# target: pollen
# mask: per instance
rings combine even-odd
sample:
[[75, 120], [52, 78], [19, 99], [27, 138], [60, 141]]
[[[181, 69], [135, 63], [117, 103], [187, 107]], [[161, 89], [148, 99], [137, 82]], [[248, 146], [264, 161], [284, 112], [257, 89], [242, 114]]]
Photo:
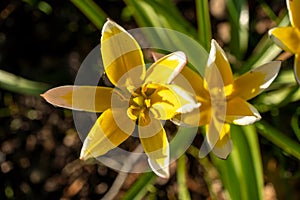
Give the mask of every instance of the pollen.
[[135, 120], [139, 118], [139, 116], [143, 116], [147, 113], [149, 113], [149, 110], [151, 106], [151, 100], [149, 96], [154, 92], [150, 89], [152, 91], [147, 90], [147, 88], [146, 87], [142, 87], [137, 89], [133, 92], [129, 102], [129, 105], [127, 111], [127, 115], [133, 120]]

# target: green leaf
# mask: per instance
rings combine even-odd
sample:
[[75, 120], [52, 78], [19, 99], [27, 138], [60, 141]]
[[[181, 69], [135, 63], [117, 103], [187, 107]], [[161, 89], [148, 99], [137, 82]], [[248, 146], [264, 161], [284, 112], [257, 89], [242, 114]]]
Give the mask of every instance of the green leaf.
[[71, 0], [71, 1], [91, 22], [99, 29], [101, 29], [107, 18], [107, 14], [92, 0]]
[[148, 186], [152, 185], [156, 179], [157, 176], [152, 172], [148, 172], [150, 173], [145, 173], [139, 177], [139, 178], [130, 188], [125, 194], [122, 199], [123, 200], [138, 200], [143, 198], [147, 192], [148, 190]]
[[230, 47], [232, 54], [236, 56], [239, 60], [243, 59], [248, 47], [249, 33], [249, 10], [248, 5], [246, 0], [228, 0], [226, 6], [227, 4], [228, 15], [229, 13], [229, 19], [231, 26], [231, 36]]
[[186, 156], [184, 153], [178, 160], [177, 172], [178, 190], [178, 195], [180, 200], [190, 200], [191, 198], [187, 187], [186, 178]]
[[300, 112], [300, 108], [298, 107], [296, 111], [292, 117], [291, 122], [291, 126], [295, 134], [298, 139], [299, 142], [300, 140], [300, 131], [299, 120]]
[[[197, 132], [198, 127], [192, 127], [194, 128], [188, 127], [179, 127], [179, 128], [175, 136], [170, 142], [170, 154], [171, 162], [180, 157], [181, 157], [190, 146]], [[141, 199], [145, 196], [148, 191], [148, 187], [149, 189], [156, 179], [157, 176], [152, 172], [149, 173], [146, 173], [140, 176], [137, 182], [128, 190], [123, 198], [124, 199], [126, 200]], [[185, 165], [185, 159], [181, 158], [179, 165], [180, 175], [179, 180], [180, 178], [181, 183], [183, 183], [185, 176], [184, 174], [180, 174], [185, 170], [182, 165], [184, 163]], [[187, 194], [183, 194], [184, 196]], [[181, 188], [184, 190], [186, 189]]]
[[233, 144], [233, 149], [230, 155], [227, 160], [222, 160], [212, 155], [212, 159], [215, 164], [219, 170], [223, 183], [229, 194], [232, 200], [237, 200], [241, 199], [246, 200], [258, 199], [263, 199], [263, 179], [262, 166], [259, 147], [257, 136], [254, 126], [242, 127], [231, 125], [231, 133]]
[[176, 7], [171, 1], [159, 1], [155, 0], [151, 1], [141, 0], [124, 0], [128, 7], [129, 5], [133, 11], [134, 18], [141, 27], [156, 27], [167, 28], [178, 31], [182, 33], [186, 34], [194, 38], [197, 38], [197, 32], [193, 26], [181, 16], [181, 14]]
[[45, 91], [51, 87], [46, 84], [29, 80], [23, 78], [10, 73], [2, 70], [0, 70], [0, 88], [8, 90], [16, 93], [30, 95], [39, 95]]
[[208, 187], [209, 192], [211, 197], [211, 199], [217, 199], [218, 195], [217, 192], [214, 188], [213, 183], [216, 179], [220, 179], [219, 176], [218, 172], [214, 165], [213, 165], [208, 157], [200, 158], [199, 157], [199, 149], [196, 147], [192, 145], [191, 145], [188, 150], [187, 153], [188, 153], [198, 160], [201, 165], [204, 169], [205, 172], [203, 177]]
[[247, 140], [248, 143], [250, 148], [249, 150], [252, 156], [252, 164], [253, 166], [256, 179], [256, 188], [258, 193], [257, 194], [262, 200], [263, 194], [263, 189], [264, 185], [263, 172], [262, 162], [261, 155], [258, 138], [257, 136], [257, 132], [255, 128], [255, 126], [251, 125], [249, 126], [243, 126], [241, 127], [244, 132], [244, 135]]
[[270, 125], [266, 122], [261, 120], [255, 124], [257, 128], [259, 133], [264, 137], [273, 143], [280, 148], [284, 150], [287, 154], [291, 155], [300, 160], [300, 144], [296, 142], [272, 126]]
[[[242, 71], [239, 73], [243, 73], [250, 70], [252, 68], [257, 67], [268, 62], [269, 62], [278, 56], [282, 51], [282, 49], [277, 46], [269, 37], [268, 33], [267, 32], [257, 44], [252, 53], [250, 57], [248, 58], [243, 66]], [[278, 26], [287, 26], [289, 23], [289, 19], [287, 14], [282, 15], [277, 21], [279, 21]]]
[[126, 4], [133, 10], [133, 14], [139, 26], [147, 26], [147, 27], [139, 29], [145, 37], [151, 48], [159, 51], [160, 50], [165, 51], [162, 53], [168, 53], [180, 50], [184, 52], [188, 57], [188, 66], [204, 76], [204, 73], [208, 56], [207, 52], [197, 41], [193, 39], [198, 37], [197, 31], [179, 14], [177, 8], [173, 4], [160, 1], [129, 0], [125, 0]]
[[196, 135], [198, 128], [199, 127], [179, 127], [177, 132], [175, 136], [170, 142], [170, 155], [171, 159], [178, 158], [186, 152], [186, 151], [190, 146], [193, 141], [193, 140]]
[[[282, 87], [278, 88], [275, 90], [268, 92], [263, 93], [258, 96], [254, 101], [254, 104], [260, 112], [266, 112], [271, 110], [275, 108], [279, 108], [284, 106], [292, 102], [294, 102], [300, 100], [300, 90], [299, 86], [294, 84], [292, 85], [287, 85], [283, 84]], [[294, 81], [294, 78], [290, 79]]]
[[212, 38], [211, 27], [209, 10], [208, 1], [206, 0], [196, 0], [196, 10], [198, 27], [199, 39], [201, 45], [208, 51], [209, 51], [210, 47], [210, 42]]
[[261, 7], [262, 7], [264, 11], [271, 20], [275, 21], [279, 20], [278, 19], [271, 7], [264, 1], [266, 0], [258, 0], [258, 3], [259, 1]]

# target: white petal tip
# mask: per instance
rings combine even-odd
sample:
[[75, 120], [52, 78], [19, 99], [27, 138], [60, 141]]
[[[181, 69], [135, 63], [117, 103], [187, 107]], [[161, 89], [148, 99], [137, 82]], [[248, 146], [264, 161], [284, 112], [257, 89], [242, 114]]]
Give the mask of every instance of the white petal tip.
[[298, 84], [299, 86], [300, 84], [300, 77], [298, 77], [295, 73], [295, 79]]
[[299, 86], [300, 84], [300, 73], [298, 72], [300, 69], [300, 65], [299, 67], [297, 63], [300, 63], [298, 60], [299, 60], [299, 57], [300, 55], [297, 54], [295, 57], [294, 66], [294, 75], [296, 80]]
[[[101, 34], [104, 35], [104, 32], [110, 32], [113, 27], [116, 28], [117, 28], [123, 32], [127, 33], [126, 32], [126, 30], [122, 27], [119, 25], [114, 21], [109, 18], [107, 18], [107, 20], [104, 24], [102, 28]], [[102, 36], [101, 39], [102, 41]]]
[[207, 156], [208, 154], [209, 153], [200, 151], [198, 155], [199, 158], [201, 159]]
[[88, 154], [87, 149], [88, 141], [89, 141], [87, 137], [86, 139], [83, 143], [83, 146], [82, 146], [79, 159], [85, 161], [89, 159], [89, 158], [93, 158], [93, 157], [89, 152]]
[[203, 158], [207, 156], [212, 150], [212, 148], [207, 139], [207, 136], [201, 146], [200, 150], [199, 151], [198, 157], [201, 158]]
[[158, 176], [162, 178], [168, 179], [170, 177], [169, 170], [169, 165], [163, 166], [163, 167], [158, 164], [156, 164], [158, 163], [149, 158], [148, 161], [150, 167], [153, 172]]
[[81, 156], [80, 155], [79, 159], [85, 161], [87, 159], [85, 157]]
[[210, 142], [206, 141], [203, 143], [200, 149], [198, 156], [199, 158], [203, 158], [207, 156], [210, 152], [212, 152], [219, 158], [223, 159], [227, 159], [232, 150], [232, 143], [231, 138], [228, 142], [221, 147], [219, 147], [215, 145], [210, 144]]
[[271, 38], [272, 37], [272, 33], [276, 27], [274, 28], [273, 28], [268, 31], [268, 34]]
[[183, 106], [176, 110], [176, 112], [184, 114], [184, 113], [188, 113], [195, 109], [199, 108], [201, 105], [201, 103], [190, 103], [192, 104], [188, 104]]
[[249, 125], [255, 123], [255, 122], [260, 120], [261, 118], [260, 114], [259, 116], [244, 116], [244, 117], [233, 120], [233, 124], [240, 125]]
[[85, 160], [84, 161], [88, 159], [89, 157], [82, 151], [81, 151], [79, 159], [81, 160]]
[[277, 68], [274, 70], [277, 71], [277, 74], [280, 69], [282, 61], [278, 60], [274, 60], [276, 61], [271, 61], [272, 65], [273, 63], [273, 68]]
[[185, 53], [181, 51], [176, 51], [178, 52], [174, 52], [174, 55], [184, 60], [187, 60], [187, 57]]
[[211, 67], [214, 62], [215, 62], [216, 58], [216, 56], [217, 52], [221, 53], [224, 59], [228, 62], [228, 60], [224, 51], [217, 42], [216, 40], [212, 39], [211, 41], [211, 45], [209, 55], [207, 62], [207, 67]]
[[232, 142], [230, 139], [226, 144], [221, 147], [219, 147], [215, 146], [212, 151], [213, 151], [214, 154], [218, 157], [222, 159], [227, 159], [232, 150]]

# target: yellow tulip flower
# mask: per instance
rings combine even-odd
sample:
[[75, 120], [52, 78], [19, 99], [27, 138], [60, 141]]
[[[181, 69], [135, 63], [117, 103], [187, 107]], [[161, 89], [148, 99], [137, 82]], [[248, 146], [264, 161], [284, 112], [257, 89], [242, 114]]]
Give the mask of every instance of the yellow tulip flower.
[[294, 71], [295, 77], [299, 85], [300, 83], [300, 11], [299, 13], [300, 5], [300, 0], [286, 0], [289, 16], [291, 22], [291, 26], [285, 27], [277, 27], [270, 30], [269, 31], [269, 36], [270, 34], [272, 40], [279, 46], [286, 51], [295, 54], [294, 67]]
[[103, 112], [92, 127], [83, 144], [80, 157], [82, 159], [86, 159], [103, 155], [123, 142], [137, 129], [141, 143], [148, 158], [148, 162], [152, 170], [158, 175], [162, 177], [169, 177], [169, 144], [167, 138], [166, 133], [160, 120], [169, 120], [178, 112], [182, 112], [199, 107], [199, 103], [197, 103], [195, 98], [178, 86], [171, 84], [173, 80], [180, 72], [187, 62], [185, 54], [179, 51], [165, 56], [153, 63], [147, 70], [144, 61], [143, 54], [139, 45], [135, 39], [119, 25], [109, 19], [102, 28], [101, 49], [103, 63], [105, 72], [111, 82], [116, 87], [112, 88], [99, 86], [63, 86], [51, 89], [42, 95], [48, 102], [56, 106], [77, 110], [93, 112]]
[[[226, 159], [231, 151], [232, 147], [232, 143], [230, 137], [230, 123], [240, 125], [249, 125], [262, 118], [256, 108], [246, 101], [256, 96], [269, 86], [276, 77], [280, 68], [280, 61], [274, 61], [263, 65], [235, 79], [233, 77], [230, 65], [222, 49], [215, 40], [212, 40], [211, 47], [205, 73], [204, 81], [197, 73], [186, 67], [181, 72], [184, 77], [189, 80], [192, 87], [197, 96], [197, 100], [201, 103], [200, 107], [189, 113], [173, 118], [174, 123], [183, 124], [193, 126], [206, 126], [206, 141], [200, 150], [200, 157], [206, 156], [212, 149], [214, 154], [221, 158]], [[180, 81], [177, 77], [174, 82], [181, 85]], [[178, 122], [179, 118], [181, 122]]]

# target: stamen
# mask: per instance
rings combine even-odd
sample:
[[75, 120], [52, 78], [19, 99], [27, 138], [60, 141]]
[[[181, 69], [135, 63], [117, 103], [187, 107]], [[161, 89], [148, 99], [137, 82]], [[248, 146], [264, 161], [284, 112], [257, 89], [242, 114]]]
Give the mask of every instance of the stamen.
[[142, 107], [144, 104], [144, 97], [140, 96], [135, 97], [133, 98], [133, 102], [139, 106], [140, 107]]
[[150, 108], [151, 104], [151, 100], [149, 99], [145, 99], [144, 102], [147, 108]]

